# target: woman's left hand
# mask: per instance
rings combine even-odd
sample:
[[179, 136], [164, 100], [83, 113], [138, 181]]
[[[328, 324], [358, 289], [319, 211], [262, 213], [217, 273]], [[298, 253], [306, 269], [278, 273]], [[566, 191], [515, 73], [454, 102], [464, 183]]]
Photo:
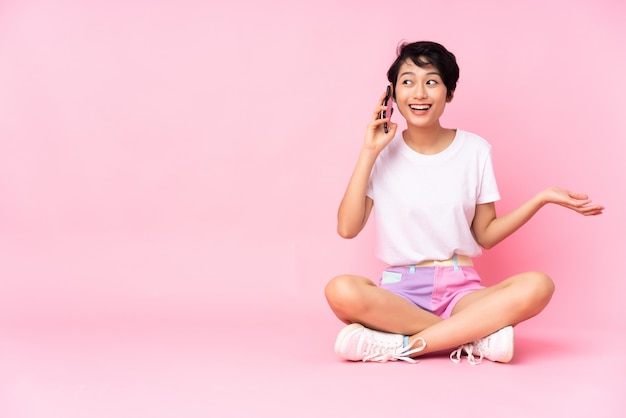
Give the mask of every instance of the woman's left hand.
[[543, 203], [553, 203], [573, 210], [585, 216], [591, 216], [603, 214], [604, 207], [599, 205], [591, 205], [592, 202], [586, 194], [578, 193], [557, 187], [551, 187], [544, 190], [539, 194]]

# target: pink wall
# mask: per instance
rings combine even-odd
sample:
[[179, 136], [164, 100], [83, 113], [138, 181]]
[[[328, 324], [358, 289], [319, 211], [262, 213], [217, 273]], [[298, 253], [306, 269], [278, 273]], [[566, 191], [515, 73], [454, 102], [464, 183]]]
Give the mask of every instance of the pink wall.
[[6, 324], [69, 315], [80, 317], [110, 313], [188, 314], [210, 312], [228, 306], [241, 313], [248, 307], [283, 309], [296, 306], [327, 313], [321, 291], [329, 277], [346, 271], [376, 276], [380, 264], [374, 260], [372, 227], [354, 241], [341, 240], [335, 233], [335, 211], [353, 165], [372, 106], [386, 84], [385, 74], [399, 40], [439, 40], [456, 53], [462, 72], [455, 100], [448, 108], [444, 124], [477, 132], [492, 142], [502, 196], [498, 211], [505, 212], [544, 187], [556, 184], [585, 192], [608, 208], [602, 217], [587, 219], [559, 208], [547, 208], [516, 235], [478, 260], [489, 282], [522, 270], [537, 269], [550, 273], [559, 287], [552, 305], [537, 321], [554, 326], [624, 326], [623, 304], [626, 243], [624, 182], [626, 65], [625, 3], [617, 0], [502, 2], [498, 0], [467, 1], [309, 2], [235, 0], [226, 2], [182, 1], [81, 2], [21, 0], [0, 4], [0, 315]]

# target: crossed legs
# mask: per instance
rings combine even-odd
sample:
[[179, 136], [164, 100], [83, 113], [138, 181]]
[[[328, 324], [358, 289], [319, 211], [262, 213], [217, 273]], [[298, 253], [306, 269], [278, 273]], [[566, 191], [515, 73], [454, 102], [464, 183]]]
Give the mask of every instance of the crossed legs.
[[338, 318], [347, 324], [358, 323], [372, 329], [397, 334], [408, 335], [410, 341], [421, 337], [426, 343], [425, 349], [413, 355], [418, 356], [447, 349], [451, 349], [486, 336], [508, 325], [515, 325], [535, 316], [543, 310], [550, 300], [554, 290], [554, 284], [548, 276], [539, 272], [526, 272], [511, 277], [493, 286], [478, 290], [466, 295], [458, 301], [449, 318], [443, 319], [418, 307], [401, 297], [379, 287], [369, 279], [360, 276], [344, 275], [336, 277], [329, 282], [325, 290], [327, 301]]

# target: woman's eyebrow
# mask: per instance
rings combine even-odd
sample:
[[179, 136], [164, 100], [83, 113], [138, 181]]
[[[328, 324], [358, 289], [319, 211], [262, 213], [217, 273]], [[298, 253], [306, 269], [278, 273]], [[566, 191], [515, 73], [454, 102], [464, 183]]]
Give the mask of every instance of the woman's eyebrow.
[[[401, 77], [407, 75], [415, 75], [415, 73], [411, 71], [406, 71], [402, 73], [398, 76]], [[426, 75], [436, 75], [441, 77], [441, 74], [437, 71], [430, 71], [432, 72], [427, 72]]]

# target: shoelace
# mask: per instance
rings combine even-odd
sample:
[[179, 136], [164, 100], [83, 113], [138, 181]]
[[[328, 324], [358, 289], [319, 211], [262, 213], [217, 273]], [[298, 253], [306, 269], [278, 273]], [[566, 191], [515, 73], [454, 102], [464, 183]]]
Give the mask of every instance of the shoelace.
[[[425, 340], [421, 338], [417, 338], [406, 347], [402, 347], [402, 351], [397, 351], [397, 348], [389, 347], [383, 347], [377, 344], [372, 344], [367, 349], [373, 351], [365, 356], [362, 361], [374, 361], [381, 362], [401, 360], [416, 364], [418, 361], [408, 356], [421, 351], [427, 346]], [[423, 344], [417, 348], [411, 349], [416, 343], [419, 340]]]
[[477, 365], [481, 363], [483, 358], [483, 354], [480, 349], [476, 346], [476, 353], [480, 356], [477, 360], [474, 354], [474, 345], [470, 343], [471, 344], [466, 344], [461, 346], [450, 354], [450, 360], [455, 363], [460, 363], [462, 356], [464, 350], [468, 361], [471, 365]]

